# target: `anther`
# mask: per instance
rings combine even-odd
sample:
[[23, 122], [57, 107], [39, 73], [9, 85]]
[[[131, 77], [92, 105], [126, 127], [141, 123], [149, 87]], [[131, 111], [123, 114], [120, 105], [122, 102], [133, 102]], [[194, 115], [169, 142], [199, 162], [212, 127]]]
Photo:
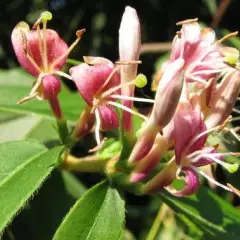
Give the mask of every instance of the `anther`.
[[198, 18], [193, 18], [195, 19], [189, 19], [177, 22], [176, 24], [177, 26], [181, 25], [186, 24], [194, 23], [198, 21]]
[[177, 31], [176, 34], [177, 35], [180, 40], [182, 36], [182, 32], [181, 31]]
[[136, 64], [140, 64], [143, 62], [140, 60], [136, 61], [116, 61], [115, 64], [120, 65], [127, 65]]
[[77, 44], [80, 40], [84, 32], [86, 32], [86, 29], [83, 29], [76, 31], [76, 34], [77, 38], [71, 45], [67, 50], [66, 52], [53, 62], [51, 66], [51, 70], [54, 71], [55, 66], [66, 57], [69, 55], [69, 54]]
[[34, 60], [28, 53], [27, 44], [27, 38], [25, 33], [23, 32], [25, 31], [20, 30], [21, 38], [22, 38], [23, 48], [24, 53], [27, 58], [34, 66], [37, 70], [38, 71], [40, 72], [41, 71], [39, 67]]
[[224, 41], [228, 40], [229, 39], [238, 35], [238, 31], [236, 31], [231, 33], [230, 33], [225, 36], [222, 38], [216, 41], [216, 43], [220, 44], [221, 43]]
[[45, 13], [44, 11], [35, 23], [32, 28], [33, 29], [37, 29], [37, 28], [42, 22], [46, 22], [52, 19], [52, 13], [48, 11], [45, 11]]
[[240, 196], [240, 190], [239, 190], [229, 183], [227, 183], [227, 185], [239, 198]]
[[81, 38], [84, 33], [86, 32], [86, 29], [80, 29], [82, 30], [77, 30], [76, 32], [76, 36], [79, 38]]

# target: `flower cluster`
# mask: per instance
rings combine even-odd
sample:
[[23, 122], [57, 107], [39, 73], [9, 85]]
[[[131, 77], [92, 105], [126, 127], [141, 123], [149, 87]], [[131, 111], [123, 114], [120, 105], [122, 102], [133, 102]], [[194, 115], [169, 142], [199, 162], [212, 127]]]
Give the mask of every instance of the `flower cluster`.
[[[237, 99], [240, 87], [240, 78], [237, 66], [239, 53], [236, 49], [222, 46], [222, 41], [237, 34], [233, 33], [219, 40], [215, 40], [215, 34], [213, 30], [208, 28], [201, 28], [196, 19], [192, 19], [176, 23], [182, 28], [177, 33], [173, 41], [170, 57], [162, 66], [155, 82], [157, 89], [155, 99], [143, 99], [134, 97], [135, 86], [142, 87], [146, 84], [146, 78], [141, 74], [137, 75], [141, 43], [141, 32], [139, 19], [135, 10], [130, 7], [126, 7], [121, 23], [119, 33], [119, 61], [114, 63], [104, 57], [84, 57], [84, 63], [70, 68], [69, 74], [59, 71], [64, 65], [69, 54], [82, 37], [84, 29], [77, 31], [77, 39], [69, 48], [54, 30], [47, 29], [47, 21], [52, 19], [52, 15], [48, 12], [43, 13], [34, 25], [32, 31], [25, 22], [18, 23], [12, 34], [12, 44], [19, 62], [25, 69], [37, 79], [29, 95], [18, 102], [22, 103], [36, 97], [40, 100], [48, 100], [57, 120], [63, 120], [63, 115], [57, 96], [61, 89], [61, 84], [58, 76], [66, 77], [74, 82], [81, 96], [87, 104], [69, 138], [75, 142], [91, 131], [95, 124], [95, 137], [99, 150], [105, 142], [101, 138], [100, 130], [109, 130], [122, 128], [126, 136], [133, 142], [134, 136], [132, 115], [137, 115], [143, 119], [144, 123], [137, 133], [137, 138], [129, 155], [124, 161], [128, 168], [126, 175], [128, 184], [141, 183], [141, 192], [145, 194], [155, 192], [164, 189], [177, 196], [186, 196], [195, 193], [199, 187], [199, 175], [203, 175], [208, 180], [229, 191], [233, 189], [219, 183], [206, 174], [203, 167], [215, 163], [219, 164], [231, 172], [236, 172], [238, 165], [224, 162], [224, 156], [231, 155], [238, 155], [238, 153], [220, 153], [217, 145], [208, 144], [208, 135], [226, 129], [231, 119], [230, 115]], [[133, 101], [140, 101], [153, 103], [153, 107], [149, 116], [142, 115], [133, 109]], [[183, 188], [179, 190], [174, 189], [170, 184], [176, 179], [182, 179], [185, 184]], [[171, 159], [163, 164], [163, 168], [155, 173], [160, 160], [165, 154], [171, 155]], [[122, 109], [122, 118], [118, 113], [117, 108]], [[125, 171], [116, 166], [115, 171]], [[235, 136], [235, 132], [228, 129]], [[42, 23], [43, 28], [39, 29]], [[117, 162], [115, 157], [113, 162]]]

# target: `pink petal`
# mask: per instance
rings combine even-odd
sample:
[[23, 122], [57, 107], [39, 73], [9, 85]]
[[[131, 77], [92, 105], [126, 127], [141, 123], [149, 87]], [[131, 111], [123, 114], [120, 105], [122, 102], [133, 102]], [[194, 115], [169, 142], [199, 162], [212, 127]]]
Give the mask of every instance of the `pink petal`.
[[[104, 64], [89, 66], [88, 64], [84, 63], [77, 66], [71, 68], [69, 71], [76, 85], [79, 92], [86, 102], [91, 106], [93, 105], [92, 100], [93, 102], [94, 97], [97, 97], [97, 95], [102, 93], [106, 90], [118, 85], [119, 85], [120, 81], [120, 78], [118, 73], [116, 72], [112, 77], [108, 84], [102, 90], [101, 88], [112, 71], [114, 66], [110, 67], [109, 64]], [[101, 89], [99, 93], [97, 92]]]
[[100, 113], [101, 121], [101, 129], [104, 130], [108, 130], [117, 129], [119, 126], [119, 121], [118, 116], [116, 112], [112, 107], [105, 105], [100, 105], [102, 106], [98, 107]]
[[196, 193], [200, 186], [200, 184], [199, 179], [197, 174], [193, 169], [186, 167], [182, 169], [182, 170], [185, 175], [183, 178], [184, 182], [185, 182], [185, 186], [180, 190], [176, 190], [171, 188], [167, 188], [167, 189], [172, 195], [180, 197], [187, 196], [189, 196], [195, 193]]
[[[26, 45], [28, 54], [30, 55], [40, 69], [43, 70], [43, 64], [39, 46], [39, 40], [37, 30], [30, 30], [28, 25], [24, 22], [20, 22], [14, 29], [11, 36], [12, 42], [13, 47], [16, 55], [19, 62], [22, 66], [24, 68], [35, 77], [39, 76], [39, 72], [33, 64], [28, 60], [24, 51], [24, 44]], [[47, 57], [48, 63], [48, 67], [56, 60], [65, 53], [68, 48], [67, 44], [61, 39], [57, 33], [53, 30], [48, 29], [46, 32]], [[56, 65], [55, 70], [59, 70], [65, 63], [67, 56]], [[43, 35], [42, 29], [40, 34]]]
[[[213, 163], [213, 160], [210, 158], [206, 156], [203, 157], [192, 163], [193, 166], [198, 167], [206, 166], [207, 165]], [[217, 153], [217, 151], [214, 147], [208, 146], [207, 146], [203, 148], [202, 152], [203, 154], [207, 154], [211, 155], [211, 153]], [[214, 155], [214, 157], [221, 161], [223, 161], [223, 158], [220, 153], [219, 156]]]
[[42, 92], [42, 98], [46, 100], [48, 100], [56, 97], [61, 90], [61, 83], [58, 77], [54, 75], [48, 75], [43, 77], [41, 88]]
[[174, 118], [174, 131], [172, 137], [175, 142], [175, 149], [176, 161], [179, 165], [182, 158], [182, 156], [186, 154], [202, 148], [205, 143], [207, 136], [205, 135], [192, 144], [190, 147], [188, 146], [192, 139], [202, 132], [206, 130], [206, 127], [201, 117], [201, 113], [198, 109], [194, 109], [191, 103], [187, 100], [179, 103], [179, 105], [175, 113]]

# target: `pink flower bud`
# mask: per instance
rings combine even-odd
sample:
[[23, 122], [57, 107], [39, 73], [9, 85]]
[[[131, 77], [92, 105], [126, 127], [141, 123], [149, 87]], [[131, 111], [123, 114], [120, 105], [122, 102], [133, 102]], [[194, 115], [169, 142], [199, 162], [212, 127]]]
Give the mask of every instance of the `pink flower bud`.
[[159, 162], [161, 158], [162, 153], [166, 151], [168, 147], [168, 141], [163, 137], [159, 134], [156, 138], [156, 139], [152, 148], [148, 155], [139, 162], [133, 171], [131, 175], [130, 180], [132, 182], [136, 182], [140, 181], [146, 177], [147, 177], [150, 172], [156, 167]]
[[239, 71], [235, 70], [230, 73], [227, 76], [221, 83], [217, 85], [217, 87], [213, 93], [212, 91], [210, 102], [209, 104], [210, 108], [209, 114], [206, 119], [205, 123], [206, 123], [207, 128], [211, 128], [221, 124], [222, 123], [229, 117], [236, 102], [237, 98], [239, 94], [240, 86], [240, 80]]
[[184, 63], [184, 59], [178, 59], [169, 65], [163, 75], [157, 90], [156, 94], [155, 101], [151, 115], [149, 120], [144, 128], [141, 132], [138, 140], [129, 158], [129, 162], [133, 162], [138, 161], [147, 155], [151, 149], [154, 142], [156, 136], [158, 132], [164, 128], [169, 122], [173, 116], [175, 111], [178, 104], [179, 98], [181, 94], [183, 83], [182, 70]]
[[[140, 24], [138, 16], [136, 10], [128, 6], [127, 6], [123, 15], [119, 31], [119, 47], [120, 61], [135, 61], [139, 60], [141, 41]], [[121, 83], [127, 83], [130, 81], [135, 79], [137, 74], [137, 70], [138, 64], [130, 64], [121, 67]], [[132, 130], [132, 117], [130, 113], [123, 111], [123, 126], [126, 131], [131, 132]], [[134, 95], [134, 91], [135, 85], [128, 86], [127, 85], [122, 87], [122, 95], [131, 97]], [[129, 100], [124, 100], [123, 103], [126, 107], [132, 108], [133, 102]]]

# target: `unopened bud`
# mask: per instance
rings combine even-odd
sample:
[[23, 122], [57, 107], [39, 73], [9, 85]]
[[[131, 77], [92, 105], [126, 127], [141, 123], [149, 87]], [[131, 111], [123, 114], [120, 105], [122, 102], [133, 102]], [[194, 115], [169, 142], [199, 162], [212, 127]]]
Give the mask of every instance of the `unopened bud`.
[[167, 69], [166, 69], [158, 86], [152, 113], [150, 117], [150, 123], [158, 126], [160, 130], [164, 128], [169, 122], [173, 116], [179, 101], [180, 96], [182, 91], [183, 83], [183, 72], [184, 60], [180, 58], [169, 65]]

